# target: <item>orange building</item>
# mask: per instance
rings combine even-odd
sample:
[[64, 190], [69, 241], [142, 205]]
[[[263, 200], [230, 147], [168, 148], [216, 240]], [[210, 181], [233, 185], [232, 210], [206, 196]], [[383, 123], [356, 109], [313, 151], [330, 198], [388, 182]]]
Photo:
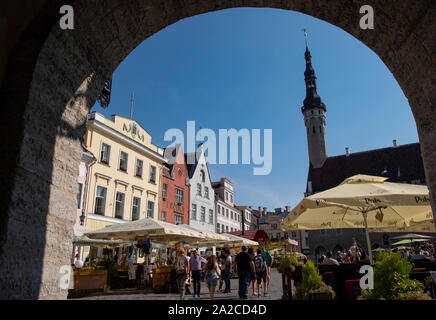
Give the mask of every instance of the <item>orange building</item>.
[[[162, 169], [162, 187], [160, 201], [160, 220], [175, 224], [189, 224], [190, 189], [188, 171], [184, 159], [184, 154], [182, 146], [178, 145], [174, 147], [165, 149], [165, 157], [168, 162]], [[176, 161], [170, 161], [169, 157], [175, 160]]]

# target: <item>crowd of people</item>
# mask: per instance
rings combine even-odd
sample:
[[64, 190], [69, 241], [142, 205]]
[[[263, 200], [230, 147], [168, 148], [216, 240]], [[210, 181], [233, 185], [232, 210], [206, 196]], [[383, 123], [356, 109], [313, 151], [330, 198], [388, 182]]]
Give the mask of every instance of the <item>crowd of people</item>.
[[[353, 245], [347, 250], [337, 251], [336, 254], [330, 251], [327, 252], [319, 258], [318, 263], [322, 265], [331, 265], [352, 264], [357, 263], [366, 259], [367, 258], [367, 254], [365, 250], [357, 244], [358, 243], [353, 239]], [[436, 261], [436, 243], [426, 242], [427, 243], [422, 243], [411, 248], [404, 247], [400, 248], [396, 248], [392, 249], [393, 253], [400, 252], [402, 257], [408, 257], [412, 262], [414, 261], [421, 260]]]
[[197, 249], [186, 253], [183, 249], [179, 249], [176, 260], [176, 280], [181, 300], [184, 300], [186, 293], [190, 294], [190, 285], [192, 282], [193, 290], [192, 297], [200, 297], [201, 281], [205, 281], [209, 291], [209, 298], [213, 300], [216, 292], [231, 293], [231, 278], [233, 274], [237, 275], [239, 282], [238, 294], [240, 299], [248, 299], [248, 292], [251, 284], [253, 296], [261, 297], [261, 286], [263, 289], [263, 295], [267, 296], [270, 283], [270, 275], [273, 258], [270, 252], [264, 248], [255, 250], [242, 245], [240, 252], [233, 257], [229, 249], [223, 249], [218, 256], [213, 254], [206, 259], [200, 256]]

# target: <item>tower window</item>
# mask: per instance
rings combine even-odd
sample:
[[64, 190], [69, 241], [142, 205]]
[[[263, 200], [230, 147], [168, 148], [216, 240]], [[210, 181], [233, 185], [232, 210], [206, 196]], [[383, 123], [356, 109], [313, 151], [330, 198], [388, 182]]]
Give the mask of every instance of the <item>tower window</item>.
[[319, 130], [319, 132], [322, 133], [322, 127], [320, 125]]
[[313, 109], [311, 112], [312, 116], [314, 113]]
[[315, 128], [313, 125], [312, 129], [313, 127], [313, 133], [316, 133]]

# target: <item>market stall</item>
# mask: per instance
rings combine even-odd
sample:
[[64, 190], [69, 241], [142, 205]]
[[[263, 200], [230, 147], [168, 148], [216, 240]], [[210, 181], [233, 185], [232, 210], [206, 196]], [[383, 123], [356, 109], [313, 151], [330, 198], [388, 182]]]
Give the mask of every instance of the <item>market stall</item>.
[[[108, 265], [97, 265], [97, 261], [91, 261], [79, 269], [73, 266], [74, 287], [74, 291], [76, 294], [80, 291], [94, 291], [99, 290], [106, 291], [108, 283]], [[86, 246], [106, 248], [113, 248], [118, 247], [129, 246], [133, 243], [129, 241], [115, 240], [91, 239], [84, 235], [79, 236], [73, 236], [73, 243], [74, 247]]]
[[[87, 237], [101, 239], [120, 239], [128, 241], [134, 241], [139, 251], [139, 256], [143, 255], [145, 259], [145, 267], [150, 267], [148, 259], [152, 249], [153, 244], [157, 244], [166, 246], [166, 250], [162, 253], [162, 249], [156, 254], [158, 258], [150, 276], [152, 284], [154, 289], [164, 292], [172, 286], [172, 279], [171, 274], [174, 274], [175, 250], [179, 247], [197, 245], [202, 241], [215, 239], [202, 232], [191, 227], [183, 225], [176, 225], [147, 218], [146, 219], [138, 220], [121, 224], [113, 225], [101, 229], [86, 233]], [[121, 274], [125, 274], [126, 270], [121, 270]], [[147, 243], [151, 244], [147, 247]]]

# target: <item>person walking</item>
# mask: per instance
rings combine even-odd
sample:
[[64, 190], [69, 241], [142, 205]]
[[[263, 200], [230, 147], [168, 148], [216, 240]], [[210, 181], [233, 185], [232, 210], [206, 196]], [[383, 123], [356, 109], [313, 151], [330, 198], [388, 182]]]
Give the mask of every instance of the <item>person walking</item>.
[[216, 255], [212, 255], [208, 257], [207, 262], [203, 267], [203, 271], [205, 275], [206, 282], [209, 290], [210, 298], [212, 300], [214, 300], [214, 296], [216, 287], [218, 283], [218, 279], [220, 278], [220, 270], [218, 265]]
[[[249, 288], [251, 284], [252, 290], [252, 294], [253, 296], [257, 296], [256, 287], [256, 275], [255, 270], [250, 270]], [[248, 248], [248, 254], [249, 254], [252, 261], [254, 261], [254, 259], [256, 255], [253, 248], [249, 247], [251, 248]]]
[[200, 297], [201, 280], [202, 276], [202, 263], [205, 263], [206, 261], [204, 258], [199, 255], [197, 250], [193, 250], [193, 255], [189, 261], [191, 271], [192, 275], [193, 287], [193, 297], [198, 296], [196, 297]]
[[231, 293], [231, 284], [232, 264], [232, 259], [229, 248], [228, 250], [227, 248], [225, 251], [225, 256], [226, 256], [225, 260], [224, 273], [225, 271], [224, 277], [225, 275], [225, 293]]
[[188, 273], [189, 273], [189, 265], [188, 260], [185, 255], [185, 253], [183, 249], [178, 250], [178, 255], [176, 259], [176, 279], [177, 285], [180, 295], [180, 300], [184, 300], [185, 296], [185, 285]]
[[245, 245], [241, 247], [242, 251], [235, 257], [236, 270], [238, 274], [239, 282], [239, 288], [238, 292], [239, 298], [244, 300], [248, 299], [248, 287], [250, 279], [250, 272], [253, 271], [254, 273], [254, 265], [252, 260], [250, 256], [247, 251], [247, 247]]
[[273, 263], [274, 259], [269, 250], [266, 250], [265, 247], [262, 247], [262, 256], [264, 259], [266, 263], [267, 267], [267, 279], [266, 284], [264, 283], [265, 287], [266, 285], [266, 290], [268, 291], [270, 285], [270, 281], [271, 275], [270, 277], [271, 271], [271, 267]]
[[257, 287], [258, 297], [260, 297], [260, 290], [261, 290], [260, 286], [263, 280], [264, 293], [264, 296], [268, 295], [267, 294], [267, 284], [266, 286], [267, 278], [267, 272], [268, 274], [267, 266], [266, 262], [262, 255], [261, 249], [257, 249], [257, 254], [254, 259], [254, 264], [256, 273], [257, 283]]

